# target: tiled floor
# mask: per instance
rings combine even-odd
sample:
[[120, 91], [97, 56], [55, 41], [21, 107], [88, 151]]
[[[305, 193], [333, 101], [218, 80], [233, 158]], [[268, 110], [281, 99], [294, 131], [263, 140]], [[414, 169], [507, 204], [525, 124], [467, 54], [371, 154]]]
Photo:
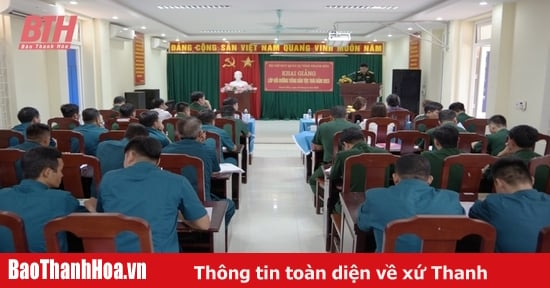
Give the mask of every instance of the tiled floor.
[[322, 216], [316, 215], [312, 202], [312, 194], [304, 179], [304, 168], [298, 149], [292, 141], [291, 135], [298, 131], [298, 121], [257, 121], [256, 128], [256, 142], [252, 165], [249, 169], [248, 183], [241, 185], [240, 208], [235, 215], [230, 225], [229, 252], [323, 252], [322, 221]]

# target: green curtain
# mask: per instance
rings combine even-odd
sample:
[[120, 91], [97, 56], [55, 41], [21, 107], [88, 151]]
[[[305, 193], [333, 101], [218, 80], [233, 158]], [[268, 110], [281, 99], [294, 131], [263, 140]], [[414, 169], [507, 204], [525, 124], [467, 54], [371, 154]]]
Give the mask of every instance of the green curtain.
[[219, 56], [216, 54], [167, 54], [167, 73], [168, 99], [170, 100], [190, 102], [190, 94], [194, 91], [203, 91], [213, 107], [219, 107], [219, 91], [220, 87], [219, 80]]
[[335, 86], [333, 92], [271, 92], [261, 91], [261, 99], [262, 119], [298, 119], [311, 108], [313, 112], [322, 109], [327, 109], [336, 105], [342, 105], [342, 101], [337, 83], [338, 79], [343, 75], [346, 75], [359, 69], [360, 64], [364, 63], [368, 65], [370, 70], [374, 72], [378, 83], [382, 82], [382, 55], [356, 55], [338, 56], [316, 57], [289, 57], [273, 56], [266, 54], [260, 55], [262, 79], [261, 87], [264, 87], [264, 73], [263, 69], [265, 61], [330, 61], [334, 62], [334, 78]]

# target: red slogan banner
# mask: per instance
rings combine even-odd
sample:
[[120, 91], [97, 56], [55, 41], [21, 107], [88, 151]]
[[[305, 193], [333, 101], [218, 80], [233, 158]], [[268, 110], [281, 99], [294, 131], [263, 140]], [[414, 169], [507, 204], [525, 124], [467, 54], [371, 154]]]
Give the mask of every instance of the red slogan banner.
[[318, 61], [314, 62], [306, 61], [266, 61], [264, 68], [264, 91], [273, 91], [286, 92], [290, 91], [299, 92], [332, 92], [334, 84], [334, 62], [324, 62]]
[[260, 254], [249, 253], [218, 254], [70, 254], [0, 254], [0, 287], [27, 287], [80, 287], [163, 287], [170, 281], [181, 281], [185, 287], [287, 287], [410, 287], [470, 287], [547, 287], [545, 265], [529, 265], [525, 263], [547, 263], [550, 259], [550, 254], [539, 253], [525, 254], [445, 254], [441, 253], [409, 254], [390, 253], [384, 254]]

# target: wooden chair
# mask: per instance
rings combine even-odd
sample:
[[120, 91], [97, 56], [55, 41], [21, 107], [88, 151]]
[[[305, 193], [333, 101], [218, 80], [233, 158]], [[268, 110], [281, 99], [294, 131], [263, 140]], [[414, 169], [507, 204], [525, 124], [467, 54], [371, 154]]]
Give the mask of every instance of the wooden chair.
[[471, 119], [467, 119], [464, 123], [464, 128], [469, 132], [470, 132], [485, 136], [486, 134], [486, 127], [488, 124], [488, 119], [480, 118], [469, 118]]
[[177, 130], [177, 124], [180, 119], [181, 121], [181, 118], [174, 117], [170, 118], [169, 118], [162, 121], [164, 127], [164, 131], [165, 131], [172, 142], [175, 142], [180, 141], [180, 136]]
[[71, 148], [72, 138], [77, 139], [79, 146], [79, 153], [85, 153], [85, 146], [84, 139], [82, 134], [78, 132], [70, 130], [51, 130], [51, 137], [57, 140], [57, 148], [60, 152], [64, 152], [68, 153], [72, 152]]
[[550, 153], [550, 135], [547, 135], [539, 133], [537, 138], [537, 142], [539, 141], [543, 141], [545, 142], [545, 146], [544, 155], [549, 155]]
[[190, 109], [190, 115], [193, 117], [198, 117], [200, 112], [192, 109]]
[[19, 253], [25, 253], [29, 252], [28, 246], [24, 224], [23, 220], [16, 214], [11, 212], [5, 211], [0, 211], [0, 227], [3, 226], [10, 230], [12, 235], [13, 243], [15, 250], [14, 252]]
[[484, 135], [480, 135], [476, 133], [469, 133], [461, 132], [463, 133], [459, 133], [458, 145], [458, 149], [459, 149], [461, 153], [472, 153], [472, 144], [477, 142], [481, 142], [482, 146], [481, 151], [480, 153], [485, 154], [487, 153], [488, 141], [487, 137]]
[[[392, 154], [374, 153], [363, 153], [363, 154], [352, 156], [347, 158], [344, 165], [343, 182], [341, 193], [345, 193], [362, 192], [371, 188], [382, 187], [386, 187], [389, 185], [386, 181], [387, 169], [396, 162], [400, 157]], [[341, 251], [341, 233], [343, 224], [340, 215], [333, 215], [332, 210], [333, 207], [339, 197], [338, 191], [330, 191], [328, 202], [328, 209], [330, 213], [330, 218], [331, 224], [330, 229], [330, 233], [327, 233], [327, 241], [330, 241], [330, 251], [334, 252]], [[364, 168], [364, 175], [361, 175], [364, 180], [364, 189], [361, 191], [351, 191], [352, 171], [357, 166]], [[340, 245], [335, 247], [333, 246], [335, 243]]]
[[[478, 199], [478, 194], [483, 174], [482, 170], [485, 166], [493, 164], [498, 158], [487, 154], [468, 153], [461, 154], [450, 156], [444, 159], [442, 168], [441, 187], [443, 189], [454, 189], [453, 187], [449, 187], [449, 181], [451, 168], [455, 165], [461, 166], [463, 170], [461, 178], [459, 193], [460, 193], [460, 201], [474, 201]], [[482, 191], [486, 193], [491, 191]]]
[[79, 121], [72, 118], [58, 117], [54, 117], [56, 118], [52, 118], [47, 121], [48, 126], [52, 129], [58, 130], [71, 130], [80, 125]]
[[149, 111], [149, 109], [137, 109], [135, 110], [136, 114], [136, 118], [138, 118], [139, 120], [140, 115], [144, 112]]
[[[529, 167], [530, 173], [534, 178], [535, 176], [538, 168], [541, 167], [548, 167], [549, 172], [550, 170], [550, 155], [546, 155], [540, 157], [532, 158], [529, 162]], [[544, 186], [546, 190], [541, 192], [547, 192], [545, 193], [550, 194], [550, 175], [547, 175], [546, 180], [546, 182]]]
[[[405, 130], [407, 127], [407, 122], [412, 122], [415, 116], [413, 112], [406, 110], [395, 110], [397, 111], [392, 111], [387, 113], [387, 117], [397, 120], [399, 123], [397, 130]], [[412, 126], [407, 128], [412, 129]]]
[[545, 227], [539, 232], [537, 246], [536, 252], [541, 253], [550, 253], [550, 225], [549, 227]]
[[25, 140], [23, 134], [17, 131], [6, 129], [0, 129], [0, 148], [6, 148], [10, 147], [10, 140], [14, 138], [18, 141], [18, 144], [22, 144]]
[[236, 124], [234, 120], [232, 119], [221, 118], [217, 118], [214, 122], [214, 125], [219, 128], [224, 130], [232, 137], [233, 143], [240, 143], [240, 137], [238, 137], [236, 129]]
[[454, 253], [456, 250], [456, 242], [469, 235], [478, 235], [482, 238], [480, 250], [482, 252], [490, 253], [494, 252], [496, 240], [496, 229], [488, 223], [483, 221], [462, 216], [428, 215], [418, 215], [408, 219], [402, 219], [393, 221], [388, 224], [385, 229], [382, 251], [383, 253], [395, 252], [395, 243], [398, 237], [404, 234], [414, 234], [422, 240], [422, 252], [429, 253]]
[[333, 119], [330, 115], [329, 117], [325, 117], [318, 120], [318, 124], [316, 125], [319, 125], [332, 121]]
[[105, 132], [99, 135], [99, 142], [105, 141], [108, 140], [122, 140], [125, 136], [125, 131], [119, 130], [115, 130], [111, 131]]
[[368, 119], [365, 126], [365, 130], [369, 130], [369, 126], [371, 123], [375, 123], [377, 125], [377, 129], [376, 134], [378, 144], [379, 143], [385, 143], [386, 141], [387, 134], [391, 133], [391, 131], [388, 131], [388, 127], [391, 124], [395, 125], [394, 126], [394, 130], [398, 128], [399, 123], [397, 120], [387, 117], [374, 117]]
[[369, 111], [354, 111], [356, 112], [351, 112], [348, 117], [349, 121], [356, 123], [356, 119], [360, 119], [360, 121], [370, 118], [371, 114], [371, 112]]
[[205, 179], [204, 165], [202, 160], [199, 158], [183, 154], [178, 154], [162, 153], [160, 158], [160, 162], [159, 166], [163, 169], [182, 176], [182, 171], [185, 167], [190, 166], [194, 168], [196, 172], [197, 186], [197, 191], [196, 191], [201, 202], [204, 202], [206, 198]]
[[103, 110], [99, 110], [99, 112], [105, 122], [110, 119], [118, 118], [120, 117], [120, 113], [114, 110], [108, 109], [110, 110], [104, 109]]
[[[390, 151], [391, 145], [392, 142], [396, 142], [393, 140], [400, 140], [401, 144], [399, 154], [402, 155], [409, 154], [421, 151], [427, 151], [429, 147], [430, 140], [430, 136], [428, 134], [414, 130], [403, 130], [391, 133], [386, 137], [385, 148], [388, 151]], [[423, 147], [415, 147], [419, 139], [422, 139]]]
[[[119, 121], [120, 118], [107, 118], [105, 121], [105, 128], [111, 130], [126, 130], [131, 123], [139, 123], [139, 119], [135, 118], [128, 118], [127, 121]], [[117, 127], [113, 127], [115, 123]]]
[[207, 140], [208, 139], [211, 139], [216, 142], [215, 143], [216, 155], [218, 159], [218, 160], [221, 164], [223, 160], [222, 157], [222, 148], [220, 135], [219, 135], [216, 133], [208, 131], [205, 131]]
[[414, 122], [414, 129], [419, 131], [421, 132], [425, 132], [428, 130], [439, 126], [439, 120], [437, 119], [432, 119], [427, 118], [419, 120], [418, 120]]
[[81, 179], [82, 175], [81, 170], [85, 164], [89, 169], [93, 169], [93, 178], [96, 189], [98, 188], [101, 180], [101, 175], [100, 164], [98, 158], [80, 153], [63, 153], [62, 157], [64, 164], [62, 172], [64, 177], [62, 181], [64, 190], [69, 191], [76, 198], [89, 198], [85, 194]]
[[22, 157], [24, 155], [25, 151], [17, 149], [0, 149], [0, 187], [4, 188], [13, 186], [18, 184], [20, 179], [18, 179], [17, 166], [16, 168], [17, 163]]
[[315, 123], [317, 126], [320, 125], [319, 120], [323, 118], [329, 117], [331, 116], [330, 109], [323, 109], [319, 110], [314, 113], [314, 117]]
[[91, 253], [99, 253], [116, 252], [116, 244], [115, 240], [119, 233], [128, 231], [133, 233], [138, 236], [140, 247], [140, 253], [153, 253], [153, 244], [151, 230], [148, 223], [143, 219], [135, 217], [130, 217], [117, 213], [73, 213], [66, 216], [57, 218], [50, 221], [44, 226], [44, 231], [47, 253], [57, 253], [61, 252], [58, 241], [57, 234], [61, 232], [69, 232], [82, 239], [84, 252]]
[[[242, 117], [243, 113], [240, 111], [235, 111], [234, 114], [238, 119], [242, 119]], [[222, 112], [219, 110], [218, 109], [215, 113], [215, 118], [222, 118]]]
[[248, 143], [248, 137], [241, 135], [236, 129], [236, 124], [235, 120], [231, 119], [222, 118], [218, 118], [214, 120], [214, 125], [219, 128], [224, 130], [231, 136], [233, 143], [238, 144], [242, 144], [243, 146], [242, 150], [239, 152], [240, 156], [240, 162], [236, 154], [237, 159], [240, 164], [239, 166], [243, 169], [244, 173], [241, 174], [241, 183], [247, 183], [247, 171]]

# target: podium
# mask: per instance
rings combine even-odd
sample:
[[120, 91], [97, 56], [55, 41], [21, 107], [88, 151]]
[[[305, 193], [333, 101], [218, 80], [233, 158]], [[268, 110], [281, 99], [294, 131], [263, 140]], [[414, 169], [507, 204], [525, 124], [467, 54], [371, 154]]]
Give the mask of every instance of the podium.
[[340, 95], [342, 99], [345, 106], [352, 105], [356, 97], [361, 96], [365, 98], [367, 102], [368, 109], [377, 102], [380, 95], [380, 85], [375, 83], [355, 83], [357, 84], [349, 83], [340, 84]]
[[[232, 97], [238, 100], [239, 109], [242, 113], [246, 108], [252, 115], [255, 111], [254, 107], [252, 107], [251, 97], [254, 92], [246, 91], [248, 92], [236, 93], [230, 91], [226, 92], [227, 96], [228, 97]], [[256, 114], [252, 116], [256, 117]]]

